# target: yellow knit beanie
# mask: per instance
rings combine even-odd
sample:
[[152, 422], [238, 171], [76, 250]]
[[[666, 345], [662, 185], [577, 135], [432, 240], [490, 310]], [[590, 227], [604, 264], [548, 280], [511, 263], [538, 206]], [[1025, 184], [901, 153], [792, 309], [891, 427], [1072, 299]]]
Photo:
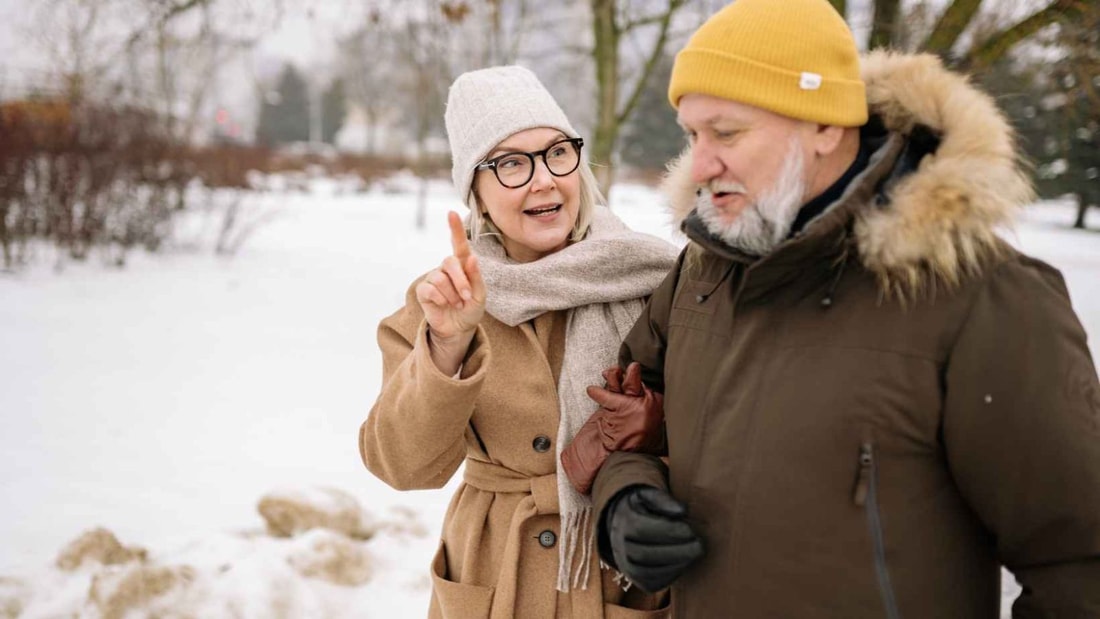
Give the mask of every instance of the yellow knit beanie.
[[669, 86], [669, 100], [675, 109], [683, 95], [690, 93], [706, 94], [755, 106], [789, 117], [823, 124], [852, 127], [864, 125], [867, 120], [865, 89], [860, 74], [859, 56], [852, 34], [844, 20], [827, 0], [736, 0], [706, 21], [694, 34], [676, 58]]

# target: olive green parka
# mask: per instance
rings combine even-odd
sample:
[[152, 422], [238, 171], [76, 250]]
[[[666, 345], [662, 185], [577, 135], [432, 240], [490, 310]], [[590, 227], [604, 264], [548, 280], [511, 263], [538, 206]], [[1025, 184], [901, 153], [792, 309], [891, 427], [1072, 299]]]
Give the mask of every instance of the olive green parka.
[[[669, 463], [641, 454], [613, 453], [596, 480], [594, 498], [599, 511], [622, 489], [637, 484], [665, 486], [687, 506], [690, 522], [703, 539], [707, 553], [672, 585], [674, 618], [996, 619], [999, 615], [1001, 565], [1012, 571], [1025, 590], [1014, 606], [1014, 617], [1100, 617], [1100, 388], [1084, 334], [1058, 270], [1012, 249], [996, 233], [1031, 196], [1029, 183], [1017, 164], [1011, 131], [991, 100], [931, 57], [875, 53], [863, 60], [870, 111], [884, 131], [867, 167], [823, 214], [764, 258], [747, 257], [713, 239], [688, 213], [695, 199], [684, 159], [670, 175], [669, 190], [691, 242], [623, 345], [621, 364], [640, 361], [647, 383], [664, 391]], [[601, 539], [601, 554], [611, 559], [606, 539]]]

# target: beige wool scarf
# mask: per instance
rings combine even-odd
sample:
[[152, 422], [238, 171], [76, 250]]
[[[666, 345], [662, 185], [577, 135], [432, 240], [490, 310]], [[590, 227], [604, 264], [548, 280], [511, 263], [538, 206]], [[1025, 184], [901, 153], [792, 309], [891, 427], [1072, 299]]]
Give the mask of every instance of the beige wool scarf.
[[[632, 231], [606, 207], [597, 207], [589, 231], [584, 239], [531, 263], [518, 263], [508, 258], [496, 236], [483, 236], [472, 243], [488, 289], [486, 312], [509, 326], [516, 326], [549, 311], [568, 310], [564, 354], [558, 387], [560, 416], [556, 447], [557, 463], [563, 450], [598, 406], [586, 396], [586, 386], [602, 384], [602, 370], [617, 363], [619, 347], [643, 309], [643, 300], [660, 284], [675, 262], [678, 250], [662, 239]], [[591, 499], [575, 491], [559, 464], [557, 471], [561, 526], [558, 591], [587, 587], [594, 536]]]

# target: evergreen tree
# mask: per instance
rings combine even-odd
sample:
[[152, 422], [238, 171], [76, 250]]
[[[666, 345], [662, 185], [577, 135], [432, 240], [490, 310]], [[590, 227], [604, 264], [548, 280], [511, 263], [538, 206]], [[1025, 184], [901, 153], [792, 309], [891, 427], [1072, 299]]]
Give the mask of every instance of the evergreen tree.
[[309, 139], [309, 113], [308, 86], [300, 73], [293, 64], [287, 63], [282, 70], [274, 97], [267, 98], [262, 102], [257, 129], [256, 139], [259, 144], [273, 145], [297, 141], [305, 141]]
[[346, 111], [346, 99], [343, 79], [336, 79], [322, 96], [322, 141], [331, 144], [335, 144], [335, 136], [344, 122]]
[[1078, 213], [1073, 226], [1083, 228], [1088, 207], [1100, 207], [1100, 44], [1100, 35], [1095, 28], [1100, 24], [1086, 23], [1063, 23], [1057, 40], [1065, 54], [1055, 61], [1038, 61], [1028, 67], [1012, 69], [1005, 63], [987, 75], [985, 81], [991, 90], [999, 94], [999, 101], [1017, 129], [1022, 147], [1035, 170], [1036, 189], [1041, 197], [1052, 198], [1072, 194], [1078, 200]]

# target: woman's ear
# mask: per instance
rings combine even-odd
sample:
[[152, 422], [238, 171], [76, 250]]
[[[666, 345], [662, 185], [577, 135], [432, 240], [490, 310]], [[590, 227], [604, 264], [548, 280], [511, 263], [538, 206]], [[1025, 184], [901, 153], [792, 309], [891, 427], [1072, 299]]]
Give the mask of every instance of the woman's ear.
[[487, 220], [491, 220], [488, 210], [476, 189], [473, 189], [473, 194], [475, 199], [475, 203], [477, 207], [479, 216]]

